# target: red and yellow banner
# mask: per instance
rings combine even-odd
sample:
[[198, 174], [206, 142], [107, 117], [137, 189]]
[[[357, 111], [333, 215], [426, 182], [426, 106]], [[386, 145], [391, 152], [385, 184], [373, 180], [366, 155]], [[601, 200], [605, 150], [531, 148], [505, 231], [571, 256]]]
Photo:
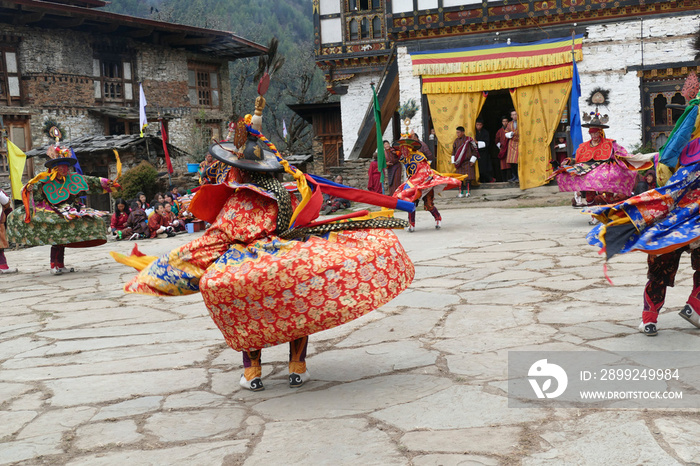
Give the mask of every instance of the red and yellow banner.
[[[460, 49], [450, 49], [435, 51], [416, 52], [411, 54], [414, 75], [468, 74], [507, 70], [514, 70], [556, 65], [572, 62], [572, 38], [561, 38], [559, 39], [549, 39], [527, 44], [499, 44], [481, 47], [472, 47]], [[573, 50], [577, 62], [582, 60], [582, 34], [574, 39]]]

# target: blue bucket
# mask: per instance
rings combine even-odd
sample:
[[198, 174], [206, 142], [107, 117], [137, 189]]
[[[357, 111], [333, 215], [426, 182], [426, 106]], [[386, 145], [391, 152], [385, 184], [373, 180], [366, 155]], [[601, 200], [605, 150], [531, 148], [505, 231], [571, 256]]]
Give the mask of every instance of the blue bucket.
[[199, 164], [197, 163], [187, 163], [187, 167], [188, 173], [195, 173], [197, 172], [199, 168]]

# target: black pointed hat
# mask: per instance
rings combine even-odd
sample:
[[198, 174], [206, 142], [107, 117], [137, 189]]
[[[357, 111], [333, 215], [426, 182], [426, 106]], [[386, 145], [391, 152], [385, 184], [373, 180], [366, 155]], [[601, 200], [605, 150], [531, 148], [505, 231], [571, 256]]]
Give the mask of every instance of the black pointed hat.
[[267, 146], [256, 137], [250, 134], [244, 144], [242, 150], [239, 150], [233, 142], [218, 142], [211, 145], [209, 151], [214, 158], [222, 162], [240, 169], [255, 172], [266, 172], [271, 173], [284, 172], [284, 168], [279, 162], [275, 154], [267, 148]]

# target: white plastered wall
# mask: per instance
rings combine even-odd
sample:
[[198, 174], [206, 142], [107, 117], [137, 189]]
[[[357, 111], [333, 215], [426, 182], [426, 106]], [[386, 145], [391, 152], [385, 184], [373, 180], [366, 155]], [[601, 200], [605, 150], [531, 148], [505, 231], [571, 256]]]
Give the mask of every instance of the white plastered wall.
[[[599, 108], [600, 113], [610, 115], [609, 128], [606, 132], [608, 137], [615, 139], [626, 148], [640, 145], [643, 136], [640, 80], [635, 71], [628, 71], [629, 67], [642, 65], [642, 49], [644, 66], [680, 62], [693, 61], [694, 53], [690, 45], [692, 35], [697, 31], [700, 24], [700, 15], [689, 16], [664, 18], [647, 18], [642, 21], [638, 20], [590, 26], [586, 27], [587, 35], [583, 43], [583, 52], [584, 58], [578, 65], [581, 82], [582, 97], [580, 104], [582, 112], [589, 112], [593, 110], [585, 101], [593, 89], [599, 87], [610, 91], [610, 104], [608, 108]], [[584, 131], [584, 140], [589, 140], [588, 136]]]

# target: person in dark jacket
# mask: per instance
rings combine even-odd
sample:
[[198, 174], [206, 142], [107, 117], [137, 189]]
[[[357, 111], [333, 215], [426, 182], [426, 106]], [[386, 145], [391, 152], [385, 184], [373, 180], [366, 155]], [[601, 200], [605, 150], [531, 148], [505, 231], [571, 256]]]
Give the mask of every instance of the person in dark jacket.
[[487, 183], [488, 182], [495, 182], [495, 179], [493, 175], [493, 166], [489, 151], [489, 147], [490, 143], [489, 138], [489, 133], [484, 127], [483, 119], [479, 117], [476, 121], [475, 126], [475, 139], [477, 142], [479, 157], [478, 163], [481, 182]]
[[131, 212], [128, 217], [127, 222], [127, 226], [131, 234], [128, 239], [132, 240], [149, 237], [148, 223], [148, 219], [144, 210], [137, 202], [133, 202], [131, 206]]

